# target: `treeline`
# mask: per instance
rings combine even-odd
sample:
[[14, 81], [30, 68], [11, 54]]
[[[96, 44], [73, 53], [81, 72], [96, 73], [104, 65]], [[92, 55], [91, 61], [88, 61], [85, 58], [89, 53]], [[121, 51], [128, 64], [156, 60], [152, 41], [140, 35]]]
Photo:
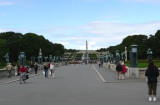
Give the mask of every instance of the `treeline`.
[[115, 54], [115, 50], [119, 50], [121, 54], [124, 51], [125, 49], [126, 46], [128, 51], [128, 55], [129, 57], [130, 46], [135, 44], [138, 45], [138, 58], [141, 59], [147, 59], [147, 51], [150, 47], [153, 52], [153, 58], [156, 59], [160, 59], [160, 30], [159, 30], [154, 34], [156, 35], [150, 35], [149, 37], [146, 35], [132, 35], [128, 36], [125, 38], [123, 40], [120, 44], [115, 46], [111, 46], [108, 48], [107, 49], [110, 53]]
[[5, 58], [4, 57], [6, 53], [10, 53], [9, 54], [10, 59], [9, 57], [10, 62], [16, 61], [18, 60], [18, 56], [20, 53], [21, 52], [25, 52], [28, 61], [33, 56], [37, 58], [39, 55], [39, 53], [40, 47], [43, 55], [44, 56], [49, 56], [51, 54], [53, 56], [62, 56], [64, 54], [65, 50], [63, 45], [61, 44], [59, 44], [53, 43], [43, 37], [43, 36], [35, 34], [36, 33], [27, 33], [23, 35], [22, 33], [8, 32], [3, 32], [5, 33], [0, 33], [0, 62], [5, 62]]
[[80, 50], [72, 49], [65, 49], [65, 52], [78, 52]]
[[107, 50], [107, 48], [102, 48], [95, 51], [99, 52], [106, 52]]

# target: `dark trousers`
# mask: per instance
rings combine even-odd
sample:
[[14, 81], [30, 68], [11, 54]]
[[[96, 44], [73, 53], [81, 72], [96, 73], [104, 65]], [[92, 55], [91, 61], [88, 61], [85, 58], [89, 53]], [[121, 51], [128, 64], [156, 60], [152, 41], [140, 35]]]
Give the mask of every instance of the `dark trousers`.
[[35, 69], [35, 74], [37, 74], [37, 69]]
[[151, 95], [156, 95], [157, 87], [157, 82], [153, 83], [148, 83], [148, 94]]
[[8, 78], [12, 77], [11, 76], [11, 70], [9, 70], [8, 73]]
[[48, 70], [49, 69], [45, 70], [45, 77], [48, 78]]

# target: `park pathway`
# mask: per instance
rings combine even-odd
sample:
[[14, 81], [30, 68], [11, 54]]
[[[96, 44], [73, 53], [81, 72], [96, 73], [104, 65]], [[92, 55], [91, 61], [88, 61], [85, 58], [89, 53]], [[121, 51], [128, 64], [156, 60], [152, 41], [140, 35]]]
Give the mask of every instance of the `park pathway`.
[[[158, 97], [157, 95], [158, 101], [156, 102], [148, 102], [147, 91], [147, 84], [144, 82], [133, 82], [123, 83], [119, 82], [115, 83], [103, 83], [99, 76], [95, 70], [95, 67], [99, 72], [100, 70], [101, 69], [98, 70], [97, 65], [84, 65], [76, 64], [78, 65], [63, 66], [59, 68], [59, 69], [55, 71], [55, 79], [47, 78], [46, 78], [42, 75], [35, 76], [31, 78], [24, 84], [19, 84], [19, 81], [8, 84], [0, 84], [0, 105], [150, 105], [154, 104], [155, 105], [159, 105], [160, 103], [160, 88], [158, 84], [158, 88]], [[99, 73], [106, 79], [107, 79], [104, 74], [111, 74], [113, 76], [109, 77], [113, 81], [115, 77], [113, 77], [114, 73], [112, 73], [111, 72], [106, 70], [107, 71], [100, 72]]]

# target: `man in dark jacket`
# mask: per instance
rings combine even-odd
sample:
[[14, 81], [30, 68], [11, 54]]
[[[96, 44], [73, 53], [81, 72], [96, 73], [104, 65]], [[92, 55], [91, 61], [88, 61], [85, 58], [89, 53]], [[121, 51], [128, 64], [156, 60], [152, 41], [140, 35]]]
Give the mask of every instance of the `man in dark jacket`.
[[120, 73], [122, 70], [122, 68], [119, 62], [118, 63], [116, 67], [117, 74], [118, 76], [118, 81], [120, 78]]

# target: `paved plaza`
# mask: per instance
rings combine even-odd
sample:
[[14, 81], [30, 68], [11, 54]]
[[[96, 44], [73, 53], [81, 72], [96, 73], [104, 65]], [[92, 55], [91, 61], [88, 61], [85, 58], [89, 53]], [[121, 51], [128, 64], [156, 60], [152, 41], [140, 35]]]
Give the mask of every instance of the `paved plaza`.
[[157, 98], [157, 102], [148, 102], [148, 98], [147, 93], [148, 89], [146, 84], [145, 79], [135, 79], [117, 80], [116, 72], [109, 70], [105, 68], [98, 68], [98, 64], [90, 65], [91, 64], [86, 65], [76, 64], [78, 65], [63, 66], [59, 68], [55, 72], [55, 79], [51, 79], [50, 75], [49, 78], [45, 78], [41, 71], [39, 71], [39, 75], [34, 75], [28, 80], [27, 80], [25, 84], [20, 84], [18, 83], [20, 82], [15, 80], [19, 78], [17, 77], [13, 77], [10, 79], [1, 79], [0, 82], [0, 105], [159, 105], [160, 103], [160, 87], [158, 82]]

